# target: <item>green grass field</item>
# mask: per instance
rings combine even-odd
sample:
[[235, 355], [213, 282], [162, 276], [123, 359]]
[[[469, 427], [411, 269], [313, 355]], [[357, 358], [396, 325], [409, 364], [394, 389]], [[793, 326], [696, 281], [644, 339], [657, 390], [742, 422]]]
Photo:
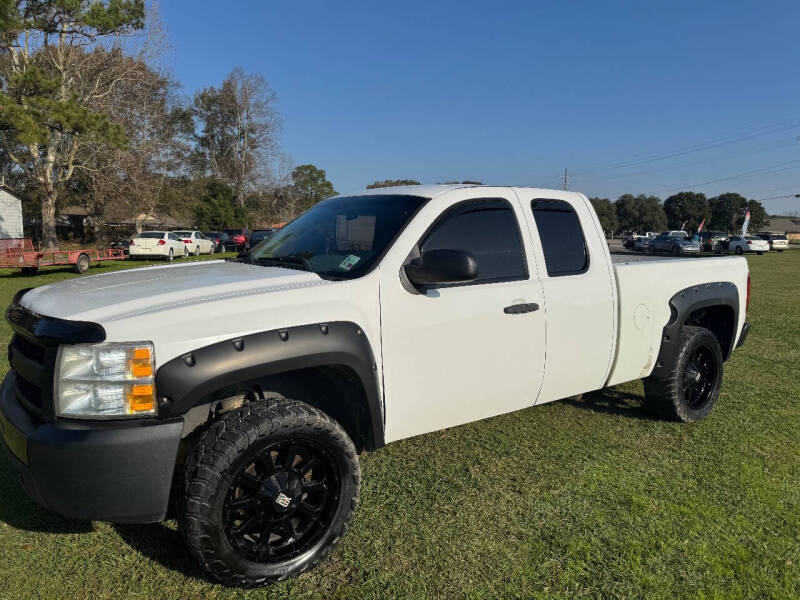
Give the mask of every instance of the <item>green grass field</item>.
[[[750, 257], [754, 292], [748, 319], [754, 323], [751, 335], [727, 365], [721, 399], [708, 419], [692, 426], [654, 420], [641, 408], [642, 386], [638, 382], [590, 394], [584, 400], [560, 402], [396, 443], [361, 457], [364, 483], [359, 510], [349, 533], [329, 560], [301, 578], [267, 589], [247, 592], [211, 584], [185, 553], [174, 523], [128, 526], [70, 521], [35, 506], [20, 489], [4, 456], [0, 462], [0, 598], [406, 598], [599, 598], [800, 598], [800, 324], [800, 251]], [[66, 270], [51, 270], [32, 277], [0, 271], [0, 304], [7, 305], [16, 290], [77, 276]], [[5, 347], [11, 334], [4, 320], [0, 325], [2, 374], [6, 372]], [[91, 269], [94, 274], [129, 265], [118, 264]]]

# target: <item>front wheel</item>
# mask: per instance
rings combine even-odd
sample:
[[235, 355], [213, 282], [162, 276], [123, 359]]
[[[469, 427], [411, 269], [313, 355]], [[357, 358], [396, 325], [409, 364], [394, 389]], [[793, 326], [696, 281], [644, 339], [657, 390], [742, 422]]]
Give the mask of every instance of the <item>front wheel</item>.
[[653, 254], [655, 253], [655, 249], [654, 246], [650, 245], [647, 249], [649, 254]]
[[195, 246], [194, 255], [195, 256], [199, 256], [200, 254], [200, 249], [199, 244]]
[[734, 253], [738, 255], [742, 255], [743, 253], [741, 246], [736, 246]]
[[179, 517], [180, 528], [191, 553], [213, 577], [229, 585], [257, 587], [297, 575], [315, 566], [327, 556], [346, 532], [357, 504], [360, 485], [360, 469], [354, 445], [339, 425], [325, 414], [303, 403], [281, 398], [272, 398], [246, 404], [226, 413], [205, 431], [186, 463], [183, 478], [183, 505]]
[[644, 389], [647, 406], [655, 412], [667, 418], [684, 422], [694, 422], [702, 419], [711, 411], [719, 395], [723, 372], [723, 355], [718, 339], [710, 330], [701, 327], [684, 326], [681, 331], [678, 351], [671, 365], [666, 365], [667, 375], [662, 377], [650, 376], [644, 380]]
[[678, 255], [680, 254], [680, 250], [678, 246], [673, 246], [672, 250], [672, 254], [677, 256]]
[[209, 255], [213, 255], [215, 252], [215, 246], [216, 245], [212, 244], [209, 250]]

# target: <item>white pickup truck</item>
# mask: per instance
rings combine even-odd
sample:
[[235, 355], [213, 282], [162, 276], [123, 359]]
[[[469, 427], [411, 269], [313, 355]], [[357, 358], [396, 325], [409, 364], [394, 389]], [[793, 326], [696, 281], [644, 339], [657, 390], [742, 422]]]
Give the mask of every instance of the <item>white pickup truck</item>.
[[595, 213], [584, 194], [540, 189], [470, 186], [416, 186], [375, 190], [321, 202], [250, 251], [244, 259], [141, 268], [73, 279], [18, 293], [6, 313], [14, 334], [9, 350], [10, 369], [0, 393], [2, 437], [25, 490], [39, 503], [72, 518], [147, 523], [176, 515], [190, 551], [213, 576], [231, 585], [258, 586], [303, 572], [324, 559], [345, 532], [357, 505], [360, 483], [358, 453], [401, 439], [643, 378], [647, 405], [665, 417], [690, 422], [706, 417], [718, 397], [724, 363], [746, 336], [749, 277], [746, 260], [740, 257], [658, 258], [611, 255]]

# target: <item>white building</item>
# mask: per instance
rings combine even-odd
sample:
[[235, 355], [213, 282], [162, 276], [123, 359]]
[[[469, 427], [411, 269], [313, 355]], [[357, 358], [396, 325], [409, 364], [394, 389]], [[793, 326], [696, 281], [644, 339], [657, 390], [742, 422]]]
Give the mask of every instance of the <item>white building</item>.
[[0, 239], [17, 238], [24, 238], [21, 198], [14, 193], [7, 187], [0, 187]]

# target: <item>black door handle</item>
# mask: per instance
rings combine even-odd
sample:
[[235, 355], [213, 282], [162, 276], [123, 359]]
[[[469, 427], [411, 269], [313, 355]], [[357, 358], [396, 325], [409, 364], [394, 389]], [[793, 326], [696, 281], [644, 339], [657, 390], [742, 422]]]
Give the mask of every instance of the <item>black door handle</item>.
[[513, 304], [504, 308], [503, 311], [506, 314], [520, 314], [537, 311], [539, 309], [539, 305], [536, 303], [524, 303], [520, 304]]

